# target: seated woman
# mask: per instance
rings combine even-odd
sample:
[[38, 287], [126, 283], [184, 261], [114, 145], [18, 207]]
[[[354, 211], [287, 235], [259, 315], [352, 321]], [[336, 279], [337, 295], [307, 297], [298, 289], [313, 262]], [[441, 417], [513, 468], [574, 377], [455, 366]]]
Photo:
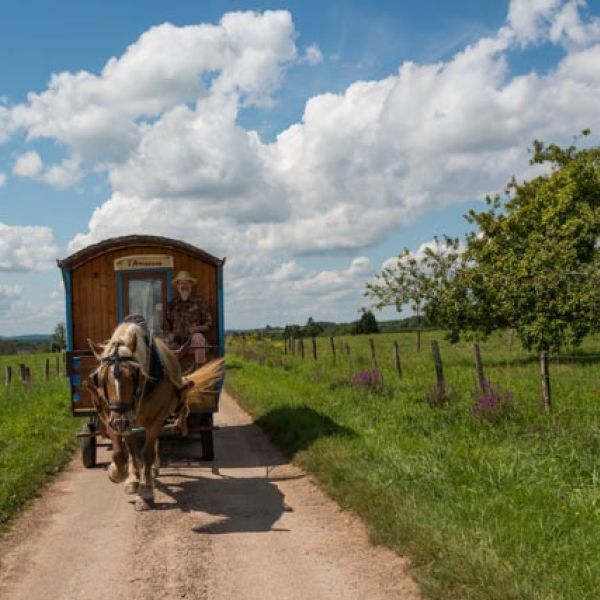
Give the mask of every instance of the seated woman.
[[194, 356], [193, 369], [197, 368], [206, 362], [206, 339], [204, 334], [208, 332], [212, 324], [212, 318], [201, 298], [196, 296], [192, 297], [192, 288], [197, 283], [197, 279], [191, 276], [188, 271], [180, 271], [172, 282], [176, 287], [178, 295], [166, 307], [164, 328], [167, 343], [171, 349], [176, 349], [182, 346], [187, 345], [180, 355], [182, 358], [186, 356]]

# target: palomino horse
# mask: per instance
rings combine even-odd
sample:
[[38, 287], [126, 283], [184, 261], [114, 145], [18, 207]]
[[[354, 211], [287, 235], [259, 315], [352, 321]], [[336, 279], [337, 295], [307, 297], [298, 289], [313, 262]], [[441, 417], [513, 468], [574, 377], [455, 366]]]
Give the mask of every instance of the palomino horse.
[[[186, 420], [189, 411], [186, 401], [186, 391], [193, 386], [208, 391], [223, 374], [223, 359], [207, 364], [183, 379], [177, 357], [160, 338], [153, 338], [155, 357], [151, 359], [152, 349], [148, 343], [144, 329], [135, 323], [122, 323], [116, 329], [108, 342], [103, 346], [88, 340], [93, 353], [100, 362], [99, 366], [91, 375], [87, 387], [91, 391], [98, 414], [112, 443], [113, 455], [108, 471], [109, 479], [116, 484], [127, 480], [125, 491], [129, 493], [137, 493], [136, 510], [148, 509], [154, 501], [153, 470], [157, 472], [158, 450], [158, 438], [165, 420], [174, 413], [178, 414], [176, 423], [182, 435], [187, 435]], [[141, 454], [133, 432], [134, 427], [142, 427], [145, 431], [145, 442]], [[158, 375], [154, 371], [158, 364]]]

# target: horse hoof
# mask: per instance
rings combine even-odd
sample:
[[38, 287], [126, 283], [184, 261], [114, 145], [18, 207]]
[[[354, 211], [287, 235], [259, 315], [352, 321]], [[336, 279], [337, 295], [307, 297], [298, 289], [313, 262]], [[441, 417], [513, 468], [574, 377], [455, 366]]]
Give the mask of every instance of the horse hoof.
[[135, 504], [135, 510], [139, 512], [149, 510], [152, 508], [152, 502], [145, 499], [140, 496], [137, 497]]
[[139, 486], [139, 482], [135, 481], [132, 481], [125, 484], [125, 490], [124, 490], [126, 494], [134, 494], [138, 492]]
[[127, 471], [120, 472], [115, 464], [111, 463], [108, 468], [107, 473], [110, 480], [114, 483], [121, 483], [126, 479], [128, 475]]

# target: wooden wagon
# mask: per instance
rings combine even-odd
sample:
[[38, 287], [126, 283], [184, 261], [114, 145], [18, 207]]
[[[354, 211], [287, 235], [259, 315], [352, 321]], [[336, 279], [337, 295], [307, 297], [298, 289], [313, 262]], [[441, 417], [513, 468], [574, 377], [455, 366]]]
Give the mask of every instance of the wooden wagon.
[[[207, 341], [207, 361], [224, 355], [223, 282], [223, 268], [225, 261], [187, 243], [163, 237], [135, 235], [108, 239], [85, 248], [58, 262], [63, 277], [66, 301], [67, 372], [70, 381], [72, 411], [74, 416], [88, 418], [79, 435], [84, 466], [89, 467], [96, 465], [96, 437], [103, 434], [90, 393], [83, 384], [97, 363], [87, 343], [87, 338], [97, 341], [107, 340], [117, 325], [129, 314], [138, 313], [143, 315], [149, 328], [154, 335], [163, 336], [163, 313], [174, 294], [172, 279], [180, 270], [186, 270], [197, 279], [195, 293], [202, 297], [212, 317], [212, 326], [205, 336]], [[210, 460], [214, 459], [213, 429], [213, 413], [217, 411], [222, 380], [212, 392], [205, 394], [190, 405], [190, 413], [187, 424], [190, 434], [199, 436], [202, 442], [203, 459]]]

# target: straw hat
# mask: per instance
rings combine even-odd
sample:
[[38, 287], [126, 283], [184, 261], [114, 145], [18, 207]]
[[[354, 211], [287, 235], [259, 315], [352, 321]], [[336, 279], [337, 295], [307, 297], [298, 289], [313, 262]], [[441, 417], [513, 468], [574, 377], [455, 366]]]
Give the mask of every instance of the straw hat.
[[183, 281], [189, 281], [193, 284], [197, 284], [197, 279], [192, 276], [191, 275], [187, 270], [181, 270], [173, 280], [172, 282], [174, 286], [177, 285], [178, 282]]

